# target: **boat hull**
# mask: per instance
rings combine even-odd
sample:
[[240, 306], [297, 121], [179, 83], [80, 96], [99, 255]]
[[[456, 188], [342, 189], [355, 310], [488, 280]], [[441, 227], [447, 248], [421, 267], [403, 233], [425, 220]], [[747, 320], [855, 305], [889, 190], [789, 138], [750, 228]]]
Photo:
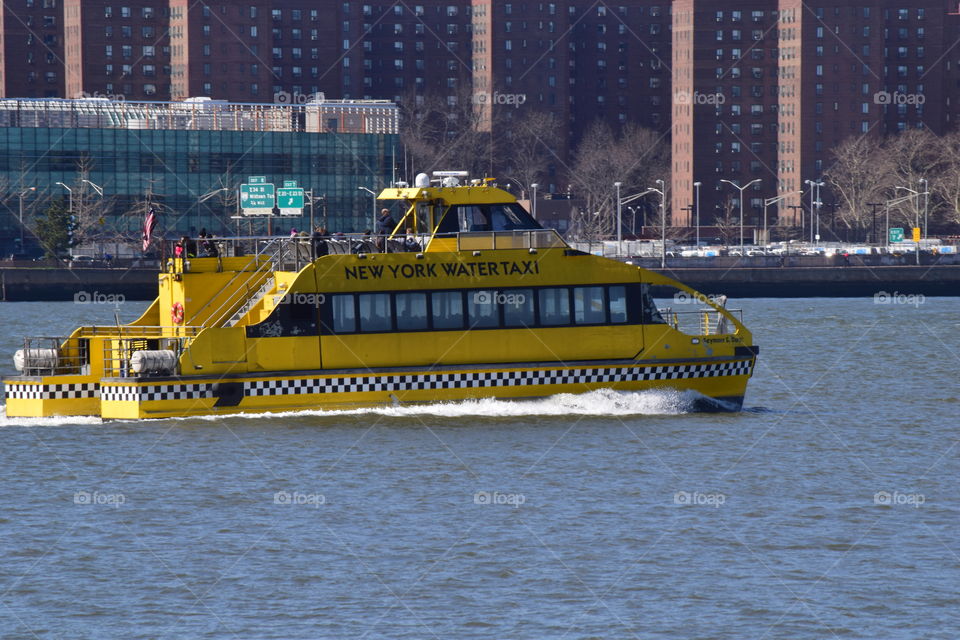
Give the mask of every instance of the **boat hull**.
[[578, 394], [605, 388], [623, 391], [668, 390], [697, 392], [694, 410], [739, 410], [756, 357], [673, 361], [621, 361], [454, 366], [371, 370], [271, 372], [210, 377], [108, 378], [100, 380], [95, 391], [96, 398], [87, 398], [83, 403], [47, 402], [21, 397], [23, 385], [29, 384], [33, 397], [49, 393], [42, 378], [7, 379], [7, 416], [99, 415], [107, 419], [135, 419], [353, 408], [456, 401], [487, 398], [518, 399], [543, 397], [565, 393]]

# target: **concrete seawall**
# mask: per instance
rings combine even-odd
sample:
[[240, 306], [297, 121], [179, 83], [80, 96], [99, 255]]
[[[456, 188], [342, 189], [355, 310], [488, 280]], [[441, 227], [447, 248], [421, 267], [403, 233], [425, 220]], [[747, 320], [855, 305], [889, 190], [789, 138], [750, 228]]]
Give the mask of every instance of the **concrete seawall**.
[[37, 301], [80, 300], [86, 295], [89, 301], [95, 296], [122, 296], [127, 300], [151, 300], [156, 297], [158, 271], [154, 269], [65, 268], [0, 268], [0, 299], [7, 301]]
[[922, 294], [926, 296], [960, 296], [960, 265], [944, 266], [888, 266], [814, 267], [706, 268], [669, 268], [659, 271], [707, 295], [725, 295], [738, 298], [755, 297], [855, 297], [872, 296], [879, 293], [896, 294]]
[[[872, 296], [878, 293], [921, 294], [928, 296], [960, 296], [960, 265], [924, 265], [920, 266], [780, 267], [669, 267], [663, 273], [705, 294], [723, 294], [733, 297], [852, 297]], [[102, 268], [74, 269], [0, 268], [0, 299], [7, 301], [47, 301], [83, 299], [84, 294], [89, 301], [95, 296], [122, 296], [127, 300], [153, 300], [157, 290], [157, 269], [112, 269]]]

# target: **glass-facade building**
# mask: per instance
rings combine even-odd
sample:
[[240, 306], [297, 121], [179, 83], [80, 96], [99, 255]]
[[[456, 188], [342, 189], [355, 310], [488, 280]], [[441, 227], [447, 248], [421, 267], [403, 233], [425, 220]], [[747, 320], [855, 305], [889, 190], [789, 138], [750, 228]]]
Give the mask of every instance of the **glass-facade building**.
[[[201, 228], [220, 236], [266, 232], [265, 217], [236, 220], [239, 186], [253, 176], [263, 176], [279, 189], [288, 180], [313, 193], [316, 225], [325, 222], [331, 232], [362, 231], [371, 227], [371, 195], [358, 187], [380, 190], [392, 180], [398, 143], [396, 106], [381, 101], [289, 106], [214, 103], [124, 103], [78, 100], [0, 100], [0, 198], [0, 252], [11, 254], [21, 233], [19, 218], [22, 199], [28, 247], [32, 221], [53, 197], [95, 204], [102, 190], [102, 237], [111, 241], [122, 236], [137, 241], [143, 221], [142, 212], [152, 204], [161, 216], [157, 231], [165, 236], [195, 235]], [[301, 217], [273, 216], [273, 233], [309, 228], [310, 208], [305, 206]]]

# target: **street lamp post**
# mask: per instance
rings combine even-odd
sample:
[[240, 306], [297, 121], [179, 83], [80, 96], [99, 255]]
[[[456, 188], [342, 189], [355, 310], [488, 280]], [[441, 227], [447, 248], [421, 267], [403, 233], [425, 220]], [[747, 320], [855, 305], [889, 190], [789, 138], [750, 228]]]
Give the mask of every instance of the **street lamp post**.
[[631, 235], [636, 236], [636, 219], [637, 207], [627, 206], [627, 208], [631, 214], [631, 220], [632, 226], [631, 225], [632, 232], [631, 230]]
[[361, 186], [357, 189], [368, 192], [372, 197], [372, 212], [371, 231], [376, 231], [376, 218], [377, 194], [372, 190], [365, 187]]
[[88, 184], [93, 188], [102, 199], [104, 196], [104, 189], [98, 185], [87, 179], [82, 179], [81, 182]]
[[24, 234], [23, 213], [23, 199], [26, 194], [32, 191], [36, 192], [36, 187], [29, 187], [20, 192], [18, 197], [19, 199], [19, 213], [20, 247], [20, 251], [24, 252], [24, 244], [25, 238]]
[[703, 183], [699, 182], [694, 182], [695, 192], [695, 216], [696, 238], [696, 245], [699, 251], [700, 241], [700, 189]]
[[744, 222], [743, 209], [744, 191], [753, 184], [762, 182], [762, 179], [758, 178], [741, 187], [729, 180], [724, 179], [720, 180], [729, 184], [740, 191], [739, 203], [740, 215], [740, 254], [742, 258], [744, 255]]
[[[885, 209], [886, 233], [887, 239], [885, 243], [889, 252], [889, 236], [889, 209], [891, 205], [897, 205], [907, 201], [912, 200], [918, 196], [914, 195], [900, 197], [886, 200], [884, 203]], [[914, 191], [904, 187], [895, 187], [895, 189], [904, 189], [910, 191]], [[919, 260], [919, 253], [916, 258]]]
[[825, 182], [821, 181], [805, 180], [804, 182], [811, 187], [810, 192], [810, 243], [814, 244], [814, 215], [816, 215], [816, 234], [818, 240], [819, 238], [819, 207], [821, 204], [819, 191], [820, 187], [824, 186]]
[[660, 208], [661, 210], [661, 268], [664, 269], [666, 265], [666, 255], [665, 242], [666, 238], [665, 233], [666, 226], [665, 201], [665, 185], [664, 180], [660, 179], [654, 181], [661, 186], [659, 189], [655, 188], [648, 188], [643, 195], [650, 193], [658, 193], [661, 198]]
[[922, 238], [925, 239], [928, 237], [928, 215], [929, 191], [928, 182], [926, 178], [920, 178], [919, 182], [923, 183], [924, 207], [924, 222], [922, 230]]
[[536, 221], [537, 217], [536, 210], [537, 206], [536, 193], [539, 186], [537, 183], [532, 183], [531, 186], [532, 197], [531, 202], [531, 214]]
[[622, 182], [616, 181], [614, 185], [616, 192], [616, 202], [617, 238], [617, 252], [618, 258], [622, 253], [622, 203], [620, 193]]
[[[764, 200], [763, 235], [764, 244], [769, 242], [768, 233], [768, 220], [767, 215], [768, 207], [796, 194], [793, 192]], [[800, 191], [795, 193], [801, 193]]]
[[61, 186], [68, 191], [68, 203], [70, 214], [73, 215], [73, 205], [72, 188], [71, 188], [62, 182], [54, 183]]
[[[927, 191], [921, 192], [916, 191], [907, 187], [896, 186], [894, 190], [898, 190], [902, 189], [908, 191], [913, 195], [909, 196], [906, 196], [899, 201], [915, 198], [914, 208], [915, 206], [915, 226], [919, 228], [920, 224], [919, 219], [919, 199], [921, 195], [926, 196], [930, 195]], [[920, 263], [919, 249], [920, 243], [916, 241], [916, 265]], [[923, 178], [920, 180], [926, 182]]]
[[305, 195], [308, 199], [310, 211], [310, 226], [309, 231], [311, 235], [315, 232], [315, 202], [322, 199], [320, 196], [315, 197], [313, 189], [310, 189], [305, 191]]

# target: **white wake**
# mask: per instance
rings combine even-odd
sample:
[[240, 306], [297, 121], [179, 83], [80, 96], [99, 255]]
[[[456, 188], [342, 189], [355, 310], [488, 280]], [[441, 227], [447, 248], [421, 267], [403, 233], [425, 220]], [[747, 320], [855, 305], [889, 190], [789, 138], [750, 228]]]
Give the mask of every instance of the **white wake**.
[[[173, 419], [178, 420], [220, 421], [227, 419], [244, 419], [267, 420], [293, 416], [312, 416], [325, 417], [371, 415], [401, 418], [419, 416], [431, 416], [448, 418], [471, 417], [580, 416], [677, 415], [692, 412], [697, 401], [705, 397], [693, 391], [655, 390], [629, 392], [601, 389], [581, 394], [560, 394], [535, 400], [511, 400], [485, 399], [396, 406], [371, 407], [346, 410], [303, 410], [264, 414], [239, 414], [227, 416], [201, 416]], [[92, 417], [9, 418], [4, 413], [0, 420], [0, 427], [46, 427], [66, 425], [82, 425], [103, 424], [103, 419]]]

